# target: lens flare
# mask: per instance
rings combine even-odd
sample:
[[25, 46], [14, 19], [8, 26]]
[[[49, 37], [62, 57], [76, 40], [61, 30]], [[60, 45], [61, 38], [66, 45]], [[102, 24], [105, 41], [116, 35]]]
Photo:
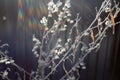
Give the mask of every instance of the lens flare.
[[21, 26], [24, 28], [25, 27], [29, 28], [30, 29], [35, 29], [33, 30], [38, 29], [43, 29], [43, 27], [41, 23], [39, 22], [41, 18], [43, 15], [47, 15], [47, 6], [44, 5], [48, 3], [47, 2], [46, 0], [18, 0], [18, 27]]

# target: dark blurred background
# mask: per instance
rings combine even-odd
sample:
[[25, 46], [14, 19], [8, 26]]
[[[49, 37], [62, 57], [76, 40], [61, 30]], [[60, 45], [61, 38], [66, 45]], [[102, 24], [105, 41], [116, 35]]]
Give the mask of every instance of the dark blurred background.
[[[45, 3], [47, 2], [44, 0], [0, 0], [0, 40], [5, 43], [7, 43], [11, 46], [7, 49], [9, 50], [9, 55], [15, 59], [17, 64], [25, 69], [26, 69], [29, 73], [31, 69], [35, 70], [36, 66], [36, 60], [31, 50], [32, 50], [33, 45], [32, 38], [32, 34], [36, 34], [39, 38], [41, 35], [41, 30], [39, 22], [40, 18], [47, 13]], [[87, 69], [85, 70], [80, 70], [81, 77], [80, 80], [120, 80], [120, 35], [120, 25], [117, 25], [116, 28], [115, 33], [113, 36], [111, 31], [110, 29], [107, 33], [107, 37], [103, 40], [100, 50], [96, 53], [90, 54], [85, 61], [87, 66]], [[103, 0], [72, 0], [72, 14], [74, 14], [74, 15], [79, 12], [82, 18], [82, 24], [81, 22], [82, 28], [83, 28], [87, 27], [94, 18], [95, 16], [95, 7], [99, 7], [102, 1]], [[54, 78], [51, 80], [57, 80], [59, 79], [59, 75], [56, 76], [58, 77], [54, 79]], [[117, 16], [119, 17], [115, 20], [118, 21], [120, 20], [120, 15]], [[14, 76], [11, 76], [12, 80], [16, 80]], [[16, 71], [16, 70], [17, 69], [13, 70]]]

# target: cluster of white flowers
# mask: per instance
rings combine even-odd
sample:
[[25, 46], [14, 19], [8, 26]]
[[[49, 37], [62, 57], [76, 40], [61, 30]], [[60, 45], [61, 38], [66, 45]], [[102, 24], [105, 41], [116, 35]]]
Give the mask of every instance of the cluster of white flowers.
[[48, 17], [52, 17], [52, 13], [58, 12], [59, 11], [59, 7], [63, 4], [62, 3], [60, 0], [55, 4], [53, 0], [51, 0], [48, 4], [48, 10], [49, 12]]
[[[60, 12], [58, 16], [58, 20], [62, 20], [63, 18], [66, 19], [66, 18], [71, 16], [70, 9], [71, 5], [70, 0], [66, 0], [65, 3], [65, 4], [62, 9], [63, 11]], [[68, 21], [70, 21], [69, 19]], [[72, 22], [73, 22], [73, 21], [72, 20]]]
[[111, 6], [112, 6], [110, 2], [105, 9], [105, 12], [110, 12], [111, 10]]
[[70, 1], [72, 0], [66, 0], [65, 7], [70, 8], [71, 6]]
[[59, 44], [56, 48], [56, 49], [53, 50], [53, 54], [54, 53], [58, 55], [59, 55], [66, 51], [66, 49], [65, 48], [60, 46]]
[[51, 49], [51, 53], [54, 53], [55, 57], [55, 59], [59, 59], [59, 55], [64, 54], [62, 53], [66, 52], [66, 48], [61, 45], [62, 39], [60, 38], [58, 38], [55, 48], [52, 50]]
[[37, 51], [38, 48], [40, 47], [41, 43], [39, 40], [39, 39], [36, 38], [34, 34], [33, 37], [33, 42], [35, 42], [35, 44], [32, 50], [32, 51], [36, 57], [39, 57], [39, 55]]
[[36, 38], [34, 34], [33, 36], [33, 42], [35, 42], [35, 45], [40, 45], [42, 43], [39, 41], [40, 40]]
[[58, 28], [58, 26], [59, 26], [57, 21], [55, 19], [54, 22], [53, 26], [54, 28]]
[[53, 33], [57, 30], [55, 29], [58, 29], [59, 25], [58, 21], [54, 20], [53, 28], [49, 31], [52, 33]]
[[[71, 14], [70, 10], [71, 6], [70, 0], [66, 0], [64, 6], [63, 6], [61, 11], [58, 15], [58, 21], [64, 21], [64, 20], [69, 23], [71, 24], [75, 22], [71, 19]], [[68, 25], [67, 24], [63, 24], [63, 25], [60, 29], [60, 31], [65, 31], [66, 30]]]
[[65, 14], [64, 13], [64, 12], [61, 11], [58, 16], [59, 17], [58, 20], [60, 20], [60, 22]]
[[61, 9], [68, 15], [66, 16], [71, 16], [70, 10], [71, 6], [71, 5], [70, 1], [72, 0], [66, 0], [64, 7]]
[[47, 26], [47, 22], [48, 22], [47, 18], [45, 16], [41, 19], [43, 20], [40, 20], [40, 23], [44, 24], [44, 26]]

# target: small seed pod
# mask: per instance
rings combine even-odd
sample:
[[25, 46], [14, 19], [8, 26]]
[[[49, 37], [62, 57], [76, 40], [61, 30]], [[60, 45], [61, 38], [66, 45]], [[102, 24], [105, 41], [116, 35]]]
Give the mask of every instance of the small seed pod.
[[105, 10], [106, 14], [107, 13], [111, 11], [111, 8], [110, 7], [106, 7]]
[[86, 69], [86, 66], [82, 66], [82, 69]]
[[111, 27], [111, 23], [112, 24], [110, 20], [107, 20], [105, 23], [105, 25]]
[[82, 62], [81, 61], [80, 66], [84, 66], [85, 64], [86, 63]]
[[71, 20], [70, 23], [71, 24], [75, 21]]

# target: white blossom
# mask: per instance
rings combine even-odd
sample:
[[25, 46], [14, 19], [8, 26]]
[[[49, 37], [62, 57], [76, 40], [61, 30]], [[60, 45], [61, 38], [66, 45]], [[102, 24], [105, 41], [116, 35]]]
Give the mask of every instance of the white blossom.
[[105, 10], [106, 13], [111, 11], [111, 8], [110, 7], [106, 7]]
[[50, 29], [47, 27], [45, 27], [46, 32], [48, 30]]
[[60, 1], [58, 1], [56, 5], [59, 7], [62, 6], [62, 2]]
[[43, 19], [39, 21], [46, 26], [47, 26], [47, 22], [48, 22], [46, 17], [45, 16], [42, 18]]
[[82, 66], [82, 69], [86, 69], [86, 66]]
[[39, 39], [36, 38], [34, 34], [33, 37], [33, 42], [37, 43], [35, 44], [38, 45], [42, 43], [40, 42]]
[[74, 21], [72, 20], [70, 20], [71, 25]]
[[64, 27], [65, 28], [68, 26], [65, 24]]
[[108, 19], [105, 23], [105, 25], [111, 27], [112, 22], [109, 20]]
[[48, 7], [49, 15], [51, 18], [52, 14], [49, 13], [54, 13], [59, 11], [59, 7], [62, 5], [62, 2], [58, 1], [56, 5], [53, 1], [54, 0], [52, 0], [48, 3]]
[[71, 6], [70, 0], [66, 0], [65, 5], [65, 7], [70, 8]]
[[55, 55], [54, 59], [59, 59], [59, 56], [57, 55]]
[[60, 31], [65, 31], [67, 29], [65, 28], [60, 28]]
[[58, 28], [58, 23], [55, 19], [54, 22], [53, 27]]
[[64, 15], [64, 12], [60, 12], [58, 16], [58, 20], [60, 20], [61, 21]]
[[61, 42], [63, 40], [60, 38], [58, 38], [58, 42]]
[[52, 30], [49, 31], [52, 33], [54, 33], [56, 31], [52, 29]]
[[70, 19], [68, 17], [67, 22], [70, 22]]
[[69, 38], [68, 37], [67, 42], [71, 42], [72, 40], [73, 39]]

